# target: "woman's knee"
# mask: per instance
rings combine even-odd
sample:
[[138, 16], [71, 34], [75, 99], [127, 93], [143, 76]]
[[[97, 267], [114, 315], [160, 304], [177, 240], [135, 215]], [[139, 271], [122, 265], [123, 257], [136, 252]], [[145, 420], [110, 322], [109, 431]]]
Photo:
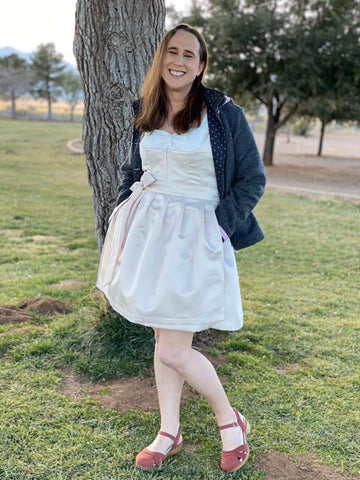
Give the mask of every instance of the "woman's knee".
[[159, 360], [166, 365], [176, 369], [181, 367], [188, 359], [191, 352], [191, 348], [193, 336], [193, 332], [187, 332], [170, 330], [158, 329], [157, 350]]
[[187, 350], [176, 348], [172, 345], [162, 344], [160, 343], [158, 350], [158, 357], [160, 362], [171, 368], [177, 369], [181, 367], [186, 361], [186, 357], [188, 353]]

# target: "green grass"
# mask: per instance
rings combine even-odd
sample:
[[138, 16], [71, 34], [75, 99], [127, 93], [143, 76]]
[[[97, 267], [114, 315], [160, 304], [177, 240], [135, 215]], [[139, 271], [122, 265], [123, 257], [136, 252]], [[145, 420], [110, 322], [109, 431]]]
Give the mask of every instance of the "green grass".
[[[66, 140], [82, 136], [80, 124], [2, 121], [0, 140], [1, 175], [0, 180], [0, 303], [16, 304], [24, 298], [47, 294], [70, 304], [70, 314], [46, 317], [35, 313], [33, 323], [28, 325], [26, 334], [8, 330], [21, 324], [0, 326], [0, 478], [6, 480], [102, 480], [155, 478], [164, 479], [214, 479], [230, 478], [219, 469], [220, 447], [218, 430], [211, 409], [203, 399], [192, 400], [182, 407], [182, 424], [185, 443], [200, 446], [194, 455], [185, 451], [167, 462], [160, 471], [153, 473], [137, 471], [134, 467], [135, 454], [150, 442], [159, 427], [158, 412], [145, 413], [131, 409], [121, 416], [116, 410], [105, 410], [95, 401], [83, 398], [75, 399], [60, 394], [63, 375], [61, 367], [67, 366], [93, 380], [150, 373], [153, 343], [148, 329], [138, 329], [108, 312], [95, 287], [98, 259], [93, 210], [84, 157], [72, 155], [66, 148]], [[359, 259], [360, 205], [352, 202], [291, 195], [268, 191], [255, 211], [267, 236], [259, 245], [236, 252], [245, 313], [244, 328], [213, 345], [210, 352], [227, 354], [227, 363], [218, 368], [218, 373], [229, 378], [226, 389], [230, 399], [251, 421], [253, 428], [250, 447], [251, 457], [246, 466], [231, 478], [261, 480], [265, 475], [254, 466], [255, 456], [275, 449], [289, 454], [315, 452], [326, 463], [360, 474], [358, 447], [360, 443], [359, 423], [360, 385]], [[53, 285], [67, 279], [81, 281], [83, 286], [68, 290], [55, 289]], [[288, 376], [276, 368], [283, 364], [297, 364]]]

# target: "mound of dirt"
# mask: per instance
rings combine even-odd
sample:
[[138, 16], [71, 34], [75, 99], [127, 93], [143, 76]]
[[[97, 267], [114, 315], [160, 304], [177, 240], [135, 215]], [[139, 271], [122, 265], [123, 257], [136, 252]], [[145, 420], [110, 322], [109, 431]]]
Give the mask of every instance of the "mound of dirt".
[[43, 297], [39, 297], [24, 299], [18, 306], [12, 305], [0, 305], [0, 324], [18, 323], [21, 322], [32, 321], [33, 319], [29, 313], [32, 312], [39, 313], [43, 315], [65, 314], [69, 312], [70, 308], [66, 303], [47, 296]]
[[317, 456], [313, 454], [305, 455], [290, 455], [286, 453], [274, 451], [274, 452], [256, 456], [255, 464], [259, 468], [266, 471], [266, 480], [355, 480], [359, 480], [360, 476], [347, 473], [343, 473], [320, 461]]
[[23, 322], [32, 321], [33, 319], [27, 312], [14, 305], [0, 305], [0, 324], [18, 323]]
[[45, 315], [62, 314], [66, 314], [69, 310], [69, 306], [65, 303], [48, 296], [38, 297], [25, 299], [19, 304], [19, 308]]

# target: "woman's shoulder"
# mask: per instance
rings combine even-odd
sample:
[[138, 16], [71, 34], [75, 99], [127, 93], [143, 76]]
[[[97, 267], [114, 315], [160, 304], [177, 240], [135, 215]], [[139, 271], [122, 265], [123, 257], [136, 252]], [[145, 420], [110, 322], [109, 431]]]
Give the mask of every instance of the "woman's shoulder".
[[243, 108], [234, 102], [233, 99], [228, 97], [229, 99], [219, 110], [219, 115], [222, 121], [223, 125], [228, 125], [231, 130], [233, 134], [248, 130], [248, 122]]

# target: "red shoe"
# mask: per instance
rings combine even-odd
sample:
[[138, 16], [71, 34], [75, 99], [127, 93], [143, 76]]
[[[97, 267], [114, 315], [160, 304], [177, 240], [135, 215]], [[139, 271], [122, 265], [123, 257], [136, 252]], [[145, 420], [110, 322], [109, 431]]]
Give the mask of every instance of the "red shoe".
[[227, 451], [223, 450], [221, 460], [221, 469], [226, 472], [234, 472], [243, 467], [247, 460], [249, 456], [249, 447], [247, 443], [246, 435], [250, 434], [251, 428], [250, 424], [244, 416], [244, 423], [241, 419], [239, 412], [234, 408], [233, 408], [237, 418], [237, 422], [234, 422], [226, 425], [220, 426], [220, 430], [232, 427], [240, 426], [243, 431], [244, 441], [245, 443], [239, 446], [232, 450]]
[[146, 448], [137, 454], [136, 459], [136, 466], [145, 470], [151, 470], [157, 468], [161, 466], [163, 461], [170, 455], [176, 454], [181, 451], [182, 447], [182, 442], [178, 444], [181, 433], [181, 428], [179, 427], [178, 433], [176, 437], [166, 432], [160, 431], [159, 430], [158, 434], [168, 437], [174, 441], [173, 445], [169, 451], [165, 454], [158, 452], [153, 452]]

